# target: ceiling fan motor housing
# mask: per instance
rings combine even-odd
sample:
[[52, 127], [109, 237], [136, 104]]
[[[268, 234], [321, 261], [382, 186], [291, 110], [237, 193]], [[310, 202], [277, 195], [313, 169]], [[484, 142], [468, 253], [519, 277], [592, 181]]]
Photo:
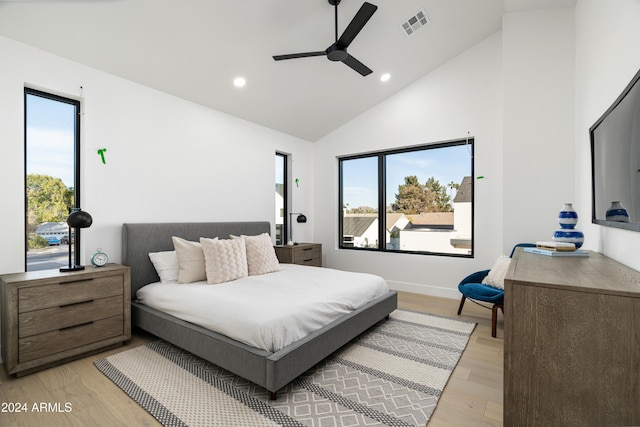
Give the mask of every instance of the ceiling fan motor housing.
[[334, 44], [328, 48], [326, 52], [327, 52], [327, 56], [329, 60], [334, 61], [343, 61], [347, 58], [348, 54], [347, 53], [346, 48], [341, 48], [335, 44]]

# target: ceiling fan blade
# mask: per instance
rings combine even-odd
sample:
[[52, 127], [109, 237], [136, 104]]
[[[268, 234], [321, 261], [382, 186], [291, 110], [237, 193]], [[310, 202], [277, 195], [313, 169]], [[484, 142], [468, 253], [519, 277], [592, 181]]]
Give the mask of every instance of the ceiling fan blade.
[[377, 10], [377, 6], [369, 3], [365, 2], [361, 7], [338, 40], [336, 44], [341, 47], [344, 48], [348, 47], [353, 40], [358, 34]]
[[366, 76], [372, 73], [372, 70], [370, 69], [358, 60], [352, 56], [348, 54], [346, 58], [342, 62], [363, 76]]
[[291, 54], [281, 55], [277, 55], [273, 56], [273, 59], [277, 61], [282, 60], [301, 58], [307, 57], [320, 56], [325, 56], [327, 55], [326, 51], [317, 51], [315, 52], [310, 52]]

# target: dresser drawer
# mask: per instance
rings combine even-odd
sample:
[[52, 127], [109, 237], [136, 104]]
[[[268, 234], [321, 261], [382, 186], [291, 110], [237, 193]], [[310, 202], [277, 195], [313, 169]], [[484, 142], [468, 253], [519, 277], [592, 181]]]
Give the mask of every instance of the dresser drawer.
[[18, 312], [20, 313], [87, 301], [92, 299], [96, 299], [123, 294], [123, 275], [114, 275], [112, 276], [83, 279], [75, 279], [71, 278], [67, 281], [62, 281], [53, 284], [21, 288], [18, 292]]
[[81, 302], [68, 304], [35, 311], [24, 312], [19, 314], [18, 326], [19, 330], [19, 338], [24, 338], [30, 336], [73, 326], [105, 318], [123, 314], [124, 308], [123, 295], [99, 299], [93, 299]]
[[67, 328], [62, 328], [41, 334], [19, 339], [19, 363], [23, 363], [67, 350], [107, 339], [113, 337], [123, 335], [123, 315], [117, 316], [77, 325]]

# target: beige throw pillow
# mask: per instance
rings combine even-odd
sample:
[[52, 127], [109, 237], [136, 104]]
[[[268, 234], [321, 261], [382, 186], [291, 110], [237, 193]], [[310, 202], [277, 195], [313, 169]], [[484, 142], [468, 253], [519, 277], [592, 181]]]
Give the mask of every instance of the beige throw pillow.
[[494, 265], [491, 269], [488, 275], [483, 279], [482, 283], [494, 287], [501, 289], [504, 289], [504, 280], [508, 269], [510, 264], [511, 258], [505, 255], [501, 255], [496, 261]]
[[280, 271], [280, 264], [275, 252], [271, 238], [267, 232], [256, 236], [230, 236], [234, 239], [244, 239], [245, 244], [249, 275], [258, 275]]
[[178, 273], [178, 282], [183, 284], [206, 280], [205, 265], [204, 255], [201, 244], [197, 242], [188, 241], [182, 238], [173, 236], [172, 238], [178, 261], [179, 268]]
[[160, 279], [161, 283], [174, 283], [178, 281], [179, 270], [179, 266], [176, 251], [163, 251], [161, 252], [157, 252], [149, 253], [149, 257]]
[[206, 279], [208, 284], [216, 284], [237, 279], [248, 275], [248, 269], [246, 251], [244, 239], [238, 239], [220, 240], [216, 239], [200, 238], [200, 241], [204, 255], [206, 272]]

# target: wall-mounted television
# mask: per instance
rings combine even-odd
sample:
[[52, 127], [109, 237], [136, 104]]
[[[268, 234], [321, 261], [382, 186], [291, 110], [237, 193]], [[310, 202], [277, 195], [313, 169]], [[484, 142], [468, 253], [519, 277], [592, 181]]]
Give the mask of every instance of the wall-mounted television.
[[592, 172], [592, 222], [600, 225], [640, 231], [640, 70], [615, 101], [590, 129]]

